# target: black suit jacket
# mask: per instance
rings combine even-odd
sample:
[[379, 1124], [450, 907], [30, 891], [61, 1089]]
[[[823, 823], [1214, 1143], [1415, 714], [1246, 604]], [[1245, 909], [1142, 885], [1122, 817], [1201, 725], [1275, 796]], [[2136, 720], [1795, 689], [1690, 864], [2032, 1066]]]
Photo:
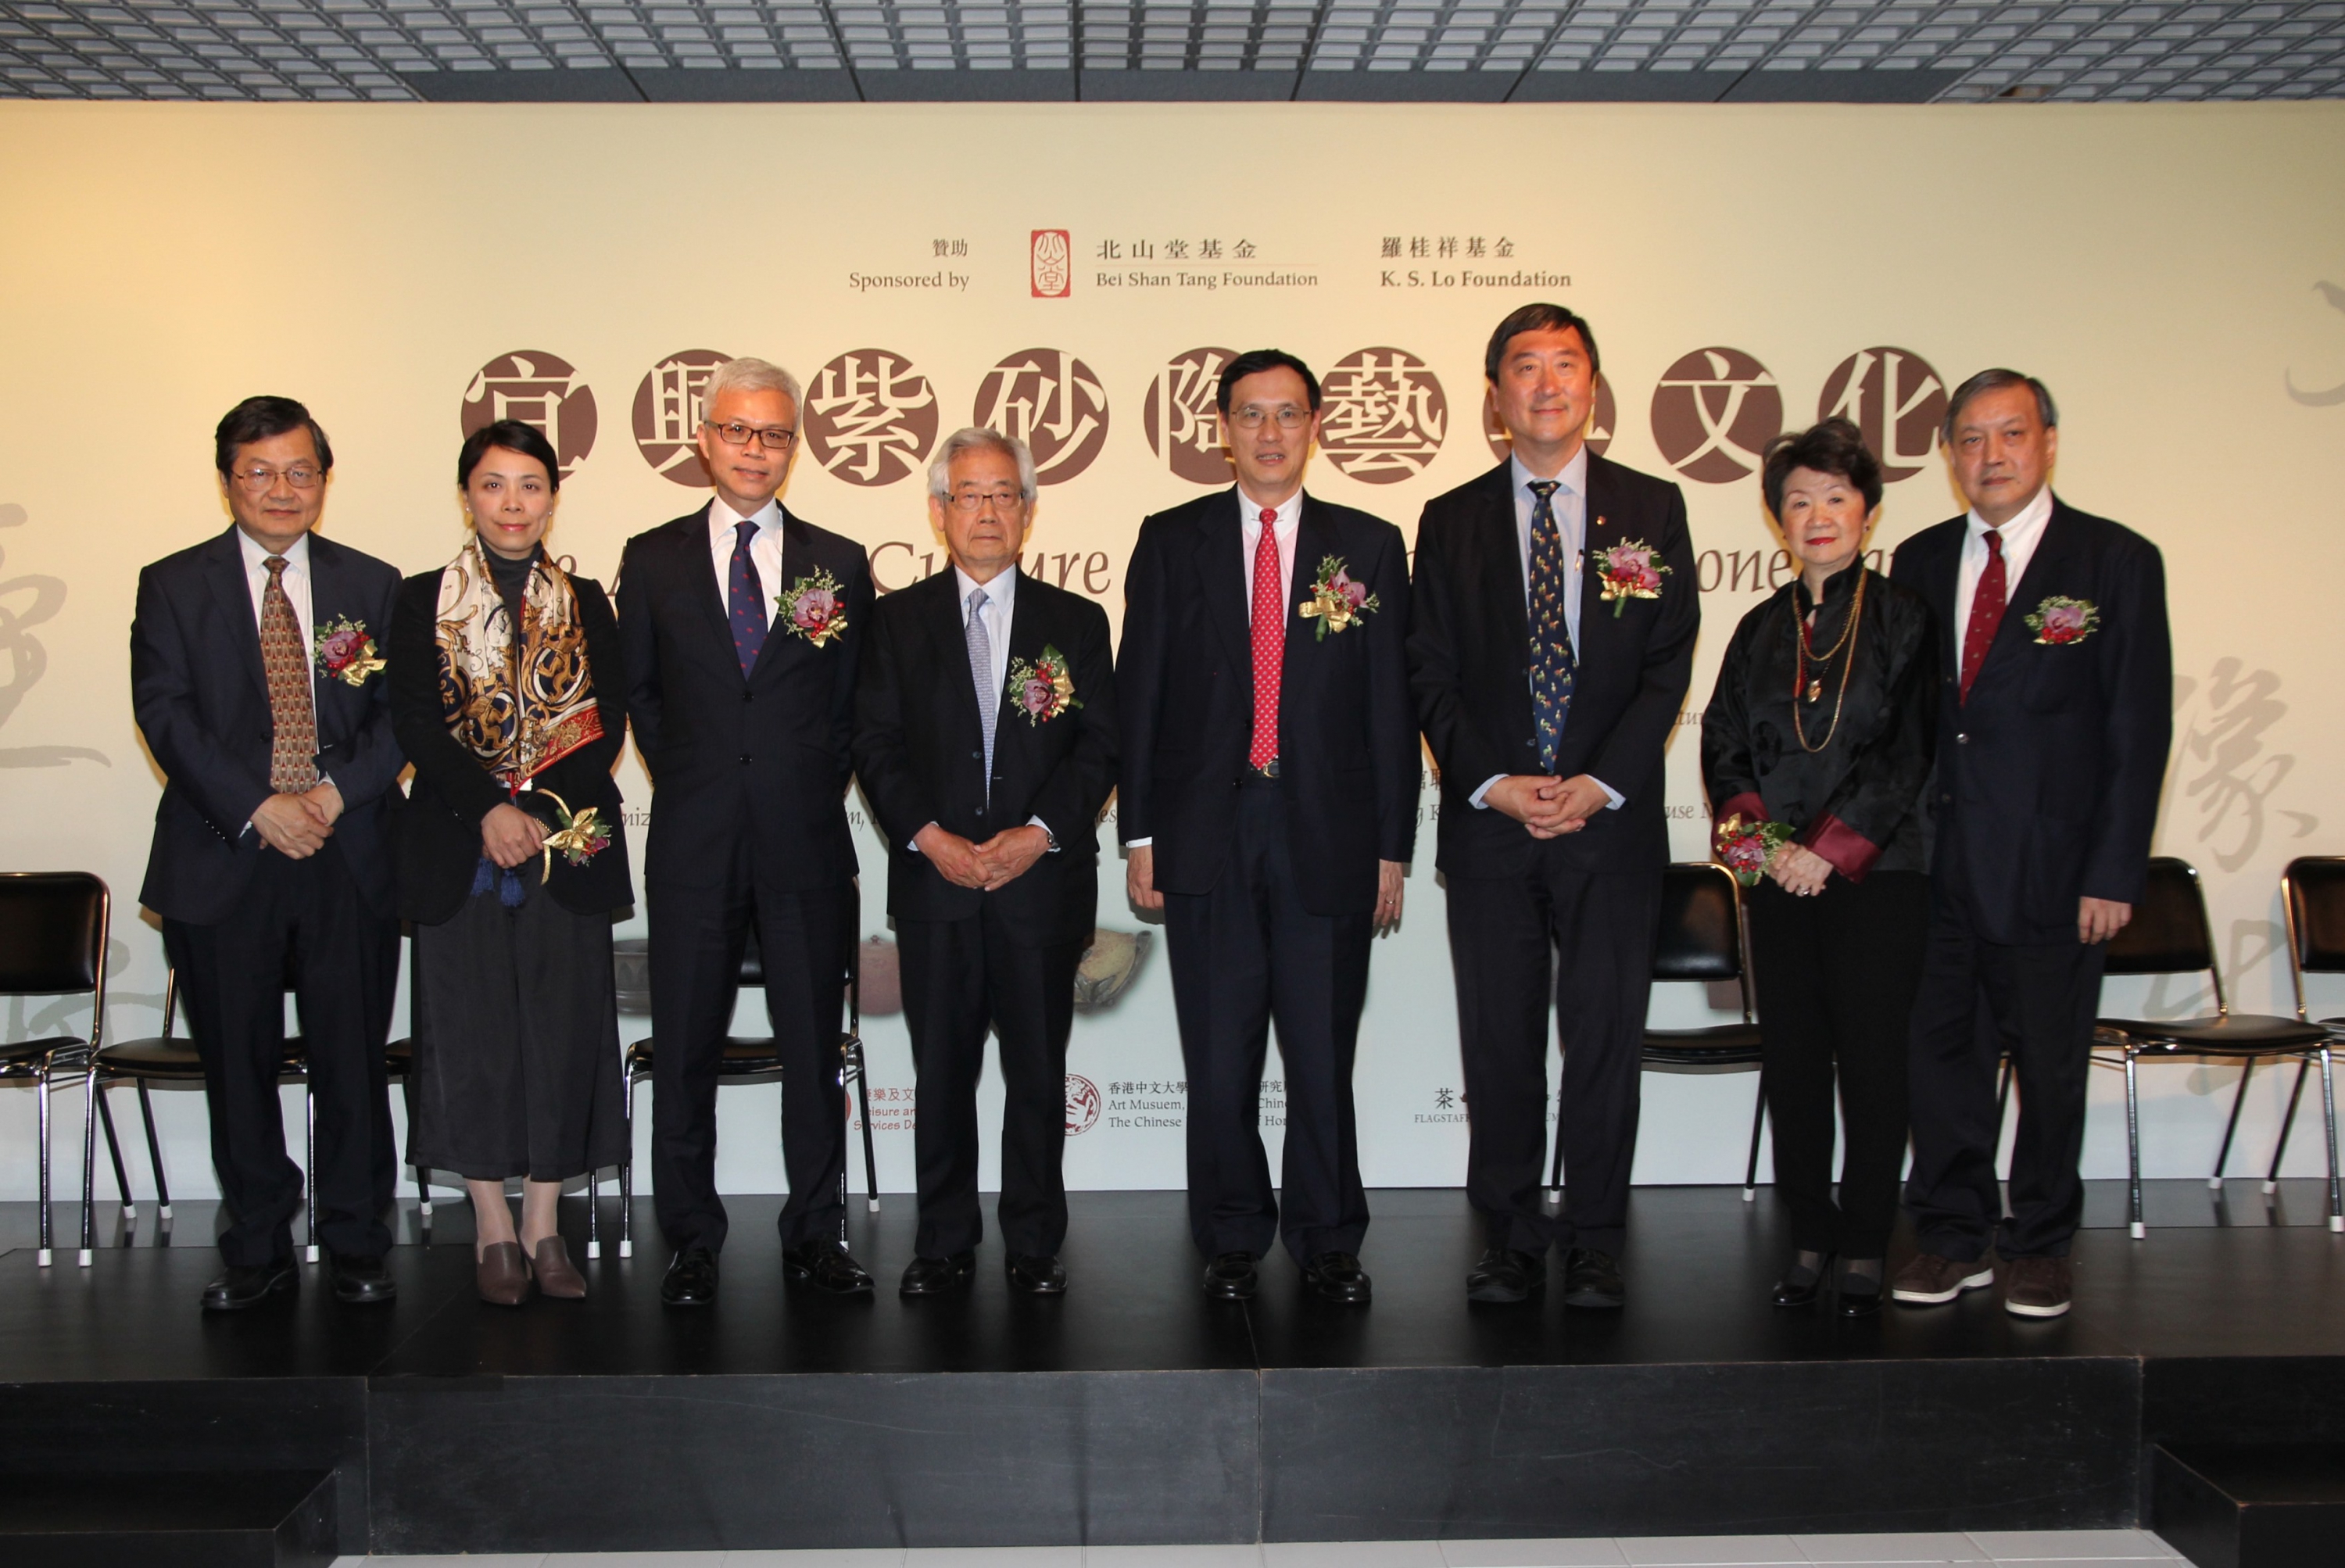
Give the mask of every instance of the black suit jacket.
[[[991, 898], [1017, 937], [1033, 945], [1089, 939], [1096, 920], [1098, 821], [1116, 781], [1117, 703], [1107, 617], [1094, 602], [1021, 574], [1016, 585], [1009, 639], [1009, 662], [1036, 660], [1049, 644], [1068, 660], [1078, 707], [1040, 723], [1030, 722], [1006, 690], [990, 694], [998, 710], [990, 801], [985, 787], [981, 728], [955, 574], [949, 566], [878, 603], [860, 672], [854, 752], [858, 776], [889, 848], [888, 911], [898, 920], [950, 920], [972, 917]], [[930, 821], [975, 842], [1040, 817], [1059, 844], [1022, 875], [992, 894], [951, 884], [909, 842]]]
[[[454, 915], [467, 899], [482, 852], [481, 820], [498, 805], [509, 803], [505, 786], [447, 728], [441, 695], [442, 657], [435, 636], [442, 569], [407, 578], [392, 616], [387, 671], [396, 737], [415, 768], [414, 788], [398, 825], [397, 881], [401, 918], [436, 924]], [[612, 827], [612, 842], [581, 866], [573, 866], [560, 850], [553, 855], [547, 892], [564, 907], [580, 913], [601, 913], [633, 902], [624, 830], [621, 793], [612, 773], [626, 732], [624, 668], [615, 618], [598, 582], [572, 575], [603, 735], [540, 771], [517, 803], [551, 827], [557, 823], [551, 802], [535, 798], [540, 790], [558, 795], [574, 813], [598, 807], [599, 820]]]
[[[1300, 512], [1281, 669], [1279, 755], [1290, 844], [1304, 907], [1317, 915], [1373, 913], [1380, 860], [1406, 862], [1413, 855], [1421, 760], [1408, 703], [1405, 648], [1411, 610], [1405, 542], [1393, 524], [1305, 496]], [[1233, 486], [1144, 520], [1127, 575], [1127, 606], [1116, 675], [1122, 710], [1119, 830], [1122, 840], [1152, 838], [1155, 887], [1177, 894], [1205, 894], [1222, 875], [1233, 841], [1238, 779], [1248, 765], [1254, 700], [1248, 596], [1238, 493]], [[1318, 623], [1298, 615], [1325, 557], [1336, 556], [1382, 606], [1348, 629], [1318, 636]]]
[[[264, 844], [245, 824], [268, 797], [274, 731], [256, 620], [236, 528], [209, 540], [150, 565], [141, 572], [130, 641], [134, 711], [149, 748], [167, 777], [140, 900], [160, 916], [196, 924], [214, 923], [230, 912]], [[312, 663], [319, 768], [338, 788], [345, 808], [331, 838], [372, 912], [388, 917], [393, 909], [392, 881], [384, 836], [403, 761], [393, 735], [386, 684], [379, 672], [357, 687], [317, 675]], [[312, 533], [308, 543], [313, 628], [345, 617], [362, 626], [382, 649], [401, 580], [394, 567]]]
[[861, 546], [784, 511], [784, 582], [760, 585], [769, 600], [819, 568], [840, 583], [847, 625], [818, 649], [777, 616], [750, 676], [741, 673], [714, 566], [705, 508], [630, 539], [624, 552], [616, 596], [627, 682], [626, 704], [637, 748], [655, 783], [646, 859], [647, 881], [706, 887], [723, 883], [735, 845], [747, 839], [758, 883], [784, 891], [801, 891], [848, 882], [858, 871], [846, 813], [857, 663], [874, 603], [868, 562]]
[[[2172, 670], [2162, 558], [2148, 540], [2113, 522], [2069, 508], [2058, 499], [2025, 572], [2008, 590], [2008, 606], [1966, 701], [1959, 700], [1961, 626], [1954, 620], [1959, 566], [1967, 522], [1960, 516], [1917, 534], [1897, 548], [1892, 575], [1930, 601], [1942, 631], [1937, 776], [1933, 794], [1940, 856], [1955, 849], [1978, 935], [1996, 943], [2074, 943], [2080, 897], [2139, 902], [2171, 736]], [[2098, 627], [2077, 643], [2044, 645], [2025, 620], [2050, 596], [2084, 600], [2098, 608]]]
[[[1700, 618], [1699, 590], [1682, 495], [1676, 485], [1589, 454], [1576, 681], [1556, 761], [1558, 777], [1591, 774], [1625, 798], [1619, 809], [1597, 810], [1582, 830], [1552, 841], [1568, 861], [1589, 871], [1658, 868], [1668, 860], [1662, 754], [1686, 696]], [[1409, 659], [1417, 714], [1442, 779], [1437, 866], [1455, 876], [1505, 876], [1525, 871], [1538, 845], [1522, 824], [1494, 809], [1476, 809], [1469, 797], [1492, 776], [1540, 773], [1529, 683], [1529, 640], [1525, 580], [1508, 462], [1427, 504], [1419, 524]], [[1669, 570], [1659, 599], [1604, 603], [1595, 556], [1611, 545], [1639, 542], [1656, 548]]]

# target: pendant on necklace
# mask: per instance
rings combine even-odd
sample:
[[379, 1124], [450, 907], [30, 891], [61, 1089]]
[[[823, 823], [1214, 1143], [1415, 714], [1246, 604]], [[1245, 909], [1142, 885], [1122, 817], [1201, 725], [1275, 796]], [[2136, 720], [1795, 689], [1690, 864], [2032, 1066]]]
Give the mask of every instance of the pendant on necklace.
[[1821, 679], [1815, 679], [1810, 681], [1806, 688], [1806, 699], [1812, 703], [1820, 700], [1821, 691]]

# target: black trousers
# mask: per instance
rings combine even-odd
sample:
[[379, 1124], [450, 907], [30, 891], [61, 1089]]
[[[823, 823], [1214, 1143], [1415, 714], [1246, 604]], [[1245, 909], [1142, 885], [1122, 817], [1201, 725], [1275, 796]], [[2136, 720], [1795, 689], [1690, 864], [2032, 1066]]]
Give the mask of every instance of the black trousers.
[[768, 1020], [782, 1064], [782, 1145], [789, 1192], [777, 1221], [783, 1246], [843, 1237], [844, 1101], [838, 1080], [846, 972], [858, 907], [854, 884], [790, 892], [756, 883], [746, 837], [736, 847], [722, 884], [689, 886], [655, 881], [648, 885], [649, 950], [655, 1034], [653, 1164], [655, 1207], [664, 1234], [674, 1247], [723, 1247], [728, 1221], [716, 1186], [717, 1078], [736, 1000], [741, 957], [753, 922], [760, 943]]
[[[1590, 872], [1568, 866], [1556, 842], [1543, 842], [1526, 874], [1501, 878], [1447, 877], [1448, 928], [1457, 996], [1469, 1134], [1468, 1201], [1486, 1220], [1492, 1243], [1538, 1254], [1552, 1245], [1618, 1253], [1623, 1245], [1629, 1189], [1639, 1123], [1641, 1055], [1659, 906], [1660, 870]], [[1566, 1169], [1565, 1210], [1549, 1219], [1539, 1196], [1547, 1135], [1549, 976], [1563, 1044], [1562, 1089], [1558, 1118]]]
[[[1796, 897], [1763, 879], [1749, 900], [1753, 976], [1763, 1041], [1763, 1077], [1772, 1125], [1776, 1188], [1789, 1205], [1793, 1247], [1860, 1258], [1883, 1258], [1893, 1222], [1907, 1133], [1907, 1053], [1911, 1013], [1920, 978], [1930, 909], [1928, 878], [1918, 871], [1874, 871], [1861, 884], [1833, 876], [1814, 898]], [[1832, 1189], [1835, 1075], [1845, 1141], [1837, 1206]]]
[[[1372, 938], [1372, 913], [1320, 915], [1304, 909], [1289, 849], [1282, 787], [1269, 780], [1242, 786], [1231, 856], [1213, 889], [1203, 895], [1165, 894], [1165, 923], [1187, 1083], [1187, 1168], [1191, 1232], [1200, 1252], [1266, 1254], [1274, 1234], [1299, 1262], [1327, 1250], [1357, 1254], [1370, 1217], [1359, 1172], [1352, 1076]], [[1274, 1191], [1259, 1129], [1259, 1092], [1273, 1020], [1284, 1071], [1287, 1112], [1280, 1191]]]
[[[2066, 1255], [2084, 1207], [2079, 1166], [2084, 1132], [2090, 1047], [2107, 947], [2074, 941], [2037, 945], [1995, 945], [1975, 936], [1957, 844], [1941, 842], [1924, 966], [1912, 1025], [1910, 1065], [1914, 1166], [1905, 1195], [1923, 1250], [1964, 1262], [1981, 1257], [1992, 1240], [2005, 1257]], [[1995, 1090], [2000, 1053], [2012, 1057], [2019, 1107], [2006, 1217], [1995, 1169], [2000, 1125]]]
[[304, 1201], [301, 1171], [287, 1154], [278, 1082], [284, 1057], [284, 993], [291, 983], [308, 1054], [316, 1130], [317, 1242], [337, 1256], [381, 1257], [392, 1245], [386, 1217], [393, 1201], [397, 1167], [384, 1055], [395, 992], [400, 935], [399, 921], [369, 911], [336, 844], [330, 840], [316, 855], [297, 861], [264, 847], [246, 889], [227, 916], [211, 925], [165, 920], [163, 936], [206, 1078], [213, 1162], [230, 1220], [219, 1247], [231, 1266], [257, 1267], [292, 1255], [291, 1221]]
[[1064, 1239], [1067, 1216], [1062, 1165], [1065, 1142], [1065, 1064], [1072, 1016], [1073, 983], [1085, 940], [1033, 946], [1018, 941], [987, 897], [981, 913], [960, 921], [900, 921], [898, 931], [904, 1002], [917, 1074], [915, 1141], [919, 1215], [915, 1250], [919, 1257], [940, 1257], [974, 1248], [983, 1233], [978, 1190], [979, 1134], [976, 1100], [989, 1028], [998, 1035], [1005, 1095], [998, 1219], [1005, 1246], [1011, 1255], [1056, 1256]]

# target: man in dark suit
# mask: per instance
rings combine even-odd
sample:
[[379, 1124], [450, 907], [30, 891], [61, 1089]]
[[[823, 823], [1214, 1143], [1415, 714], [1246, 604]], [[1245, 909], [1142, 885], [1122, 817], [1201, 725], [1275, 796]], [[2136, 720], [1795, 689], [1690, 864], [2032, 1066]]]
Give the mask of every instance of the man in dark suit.
[[655, 784], [646, 864], [655, 1038], [654, 1166], [657, 1215], [675, 1254], [662, 1284], [663, 1300], [677, 1307], [712, 1304], [727, 1217], [715, 1184], [716, 1084], [746, 941], [754, 924], [762, 954], [766, 1009], [783, 1065], [783, 1143], [789, 1193], [778, 1221], [788, 1279], [837, 1294], [868, 1293], [872, 1281], [844, 1247], [844, 1113], [837, 1050], [857, 908], [856, 861], [846, 815], [857, 657], [874, 601], [867, 558], [859, 545], [786, 512], [777, 499], [795, 453], [802, 401], [797, 382], [777, 365], [745, 357], [718, 367], [708, 381], [697, 446], [716, 489], [707, 506], [629, 540], [616, 595], [635, 744]]
[[[1217, 399], [1237, 485], [1144, 520], [1132, 561], [1117, 677], [1123, 715], [1119, 829], [1129, 852], [1127, 891], [1136, 907], [1163, 911], [1186, 1074], [1189, 1210], [1210, 1297], [1242, 1300], [1256, 1291], [1256, 1261], [1280, 1235], [1315, 1295], [1335, 1303], [1366, 1304], [1372, 1288], [1356, 1257], [1369, 1217], [1359, 1172], [1351, 1082], [1373, 931], [1396, 921], [1414, 840], [1420, 760], [1408, 705], [1404, 645], [1409, 610], [1404, 540], [1392, 524], [1305, 494], [1303, 471], [1320, 428], [1321, 386], [1305, 364], [1279, 350], [1243, 353], [1223, 371]], [[1258, 1095], [1270, 1023], [1275, 1019], [1288, 1097], [1281, 1207], [1259, 1134]]]
[[[1417, 711], [1442, 779], [1437, 864], [1445, 876], [1471, 1135], [1467, 1196], [1487, 1224], [1489, 1246], [1467, 1279], [1469, 1300], [1518, 1303], [1543, 1288], [1549, 1245], [1566, 1248], [1566, 1304], [1615, 1309], [1626, 1298], [1618, 1266], [1639, 1117], [1640, 1055], [1661, 871], [1668, 859], [1662, 758], [1689, 683], [1700, 610], [1683, 499], [1676, 486], [1590, 454], [1583, 442], [1600, 366], [1588, 323], [1560, 306], [1533, 303], [1505, 318], [1486, 348], [1486, 374], [1513, 454], [1492, 472], [1427, 504], [1419, 524], [1410, 658]], [[1550, 1220], [1540, 1205], [1540, 1163], [1546, 1146], [1548, 991], [1551, 972], [1565, 1054], [1558, 1126], [1568, 1179], [1564, 1214]]]
[[[2005, 369], [1973, 376], [1952, 397], [1943, 432], [1953, 473], [1972, 511], [1911, 537], [1897, 550], [1892, 576], [1925, 596], [1940, 622], [1944, 683], [1933, 805], [1936, 826], [1931, 936], [1913, 1019], [1911, 1077], [1914, 1164], [1907, 1192], [1922, 1249], [1893, 1278], [1893, 1297], [1912, 1305], [1939, 1304], [1994, 1282], [1991, 1245], [2006, 1259], [2005, 1308], [2019, 1317], [2056, 1318], [2071, 1305], [2070, 1245], [2083, 1208], [2079, 1171], [2090, 1045], [2108, 940], [2126, 925], [2141, 893], [2171, 733], [2171, 657], [2160, 552], [2133, 531], [2061, 504], [2048, 484], [2057, 446], [2056, 408], [2042, 382]], [[2000, 1125], [1995, 1082], [2001, 1052], [2012, 1057], [2021, 1102], [2006, 1217], [1995, 1168]]]
[[158, 915], [205, 1074], [214, 1164], [231, 1221], [219, 1241], [228, 1269], [202, 1295], [207, 1310], [239, 1310], [297, 1288], [290, 1223], [303, 1198], [301, 1171], [287, 1157], [277, 1084], [284, 1060], [283, 992], [297, 994], [316, 1116], [316, 1235], [329, 1256], [337, 1298], [354, 1303], [390, 1302], [396, 1290], [384, 1265], [396, 1169], [384, 1054], [396, 978], [399, 935], [384, 829], [402, 762], [392, 731], [381, 657], [401, 578], [392, 566], [311, 534], [324, 506], [332, 459], [326, 435], [299, 402], [264, 395], [238, 403], [216, 428], [216, 463], [234, 526], [142, 571], [130, 640], [134, 710], [150, 751], [166, 776], [141, 901]]
[[862, 661], [854, 753], [861, 786], [890, 848], [888, 884], [917, 1076], [916, 1158], [920, 1216], [915, 1252], [899, 1287], [906, 1297], [949, 1293], [969, 1283], [980, 1235], [976, 1094], [989, 1026], [999, 1035], [1005, 1099], [999, 1216], [1011, 1287], [1033, 1294], [1063, 1293], [1065, 1069], [1076, 970], [1096, 924], [1097, 821], [1115, 782], [1116, 709], [1108, 618], [1096, 603], [1019, 572], [1037, 487], [1032, 460], [1022, 442], [974, 427], [948, 437], [929, 469], [929, 521], [949, 547], [949, 567], [879, 602]]

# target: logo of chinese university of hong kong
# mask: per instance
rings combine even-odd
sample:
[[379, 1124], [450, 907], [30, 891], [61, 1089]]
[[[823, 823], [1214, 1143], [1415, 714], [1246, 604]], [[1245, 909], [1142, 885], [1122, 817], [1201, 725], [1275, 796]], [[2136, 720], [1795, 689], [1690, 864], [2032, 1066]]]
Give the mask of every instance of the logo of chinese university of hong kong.
[[1689, 352], [1669, 367], [1657, 384], [1651, 404], [1651, 433], [1664, 458], [1685, 477], [1704, 484], [1728, 484], [1747, 476], [1760, 466], [1764, 447], [1784, 428], [1782, 392], [1771, 372], [1753, 357], [1735, 348], [1710, 347]]
[[824, 365], [808, 388], [803, 425], [808, 451], [827, 473], [859, 486], [884, 486], [903, 478], [926, 461], [938, 433], [940, 404], [929, 382], [901, 354], [880, 349], [859, 349], [841, 355]]
[[1422, 472], [1438, 453], [1447, 431], [1447, 400], [1436, 374], [1418, 357], [1394, 347], [1363, 349], [1340, 360], [1325, 376], [1320, 450], [1342, 474], [1367, 484], [1388, 484], [1408, 480]]
[[1875, 346], [1857, 352], [1842, 361], [1826, 381], [1818, 406], [1818, 420], [1838, 416], [1857, 424], [1865, 444], [1881, 463], [1883, 481], [1893, 483], [1912, 476], [1931, 464], [1936, 437], [1950, 400], [1943, 380], [1926, 361], [1904, 349]]
[[1030, 255], [1030, 288], [1033, 298], [1069, 298], [1071, 287], [1071, 246], [1068, 229], [1038, 229], [1031, 231]]
[[492, 359], [476, 372], [463, 394], [459, 421], [465, 436], [498, 420], [515, 419], [540, 431], [555, 451], [563, 477], [569, 477], [592, 451], [599, 424], [594, 394], [571, 364], [557, 356], [537, 351], [515, 351]]
[[1228, 484], [1233, 472], [1224, 447], [1216, 395], [1223, 370], [1235, 356], [1234, 351], [1209, 346], [1192, 349], [1172, 358], [1152, 381], [1143, 404], [1143, 423], [1152, 452], [1165, 461], [1174, 476], [1203, 485]]
[[1100, 1092], [1092, 1082], [1078, 1074], [1068, 1074], [1065, 1082], [1065, 1109], [1064, 1132], [1067, 1136], [1077, 1135], [1091, 1129], [1098, 1121], [1101, 1107]]
[[1039, 483], [1051, 485], [1074, 479], [1090, 466], [1105, 444], [1109, 422], [1108, 403], [1101, 382], [1086, 364], [1062, 351], [1037, 348], [1006, 357], [983, 380], [975, 401], [971, 423], [1027, 442], [1032, 454]]
[[[1617, 428], [1617, 406], [1609, 381], [1598, 379], [1594, 405], [1584, 438], [1588, 451], [1599, 456], [1605, 454]], [[1486, 382], [1482, 411], [1483, 431], [1494, 457], [1502, 462], [1511, 456], [1511, 438], [1499, 419]]]
[[733, 357], [716, 351], [693, 349], [671, 354], [656, 362], [638, 384], [632, 410], [632, 432], [644, 460], [660, 475], [687, 488], [705, 489], [711, 482], [696, 448], [697, 431], [703, 417], [706, 385], [714, 370]]

